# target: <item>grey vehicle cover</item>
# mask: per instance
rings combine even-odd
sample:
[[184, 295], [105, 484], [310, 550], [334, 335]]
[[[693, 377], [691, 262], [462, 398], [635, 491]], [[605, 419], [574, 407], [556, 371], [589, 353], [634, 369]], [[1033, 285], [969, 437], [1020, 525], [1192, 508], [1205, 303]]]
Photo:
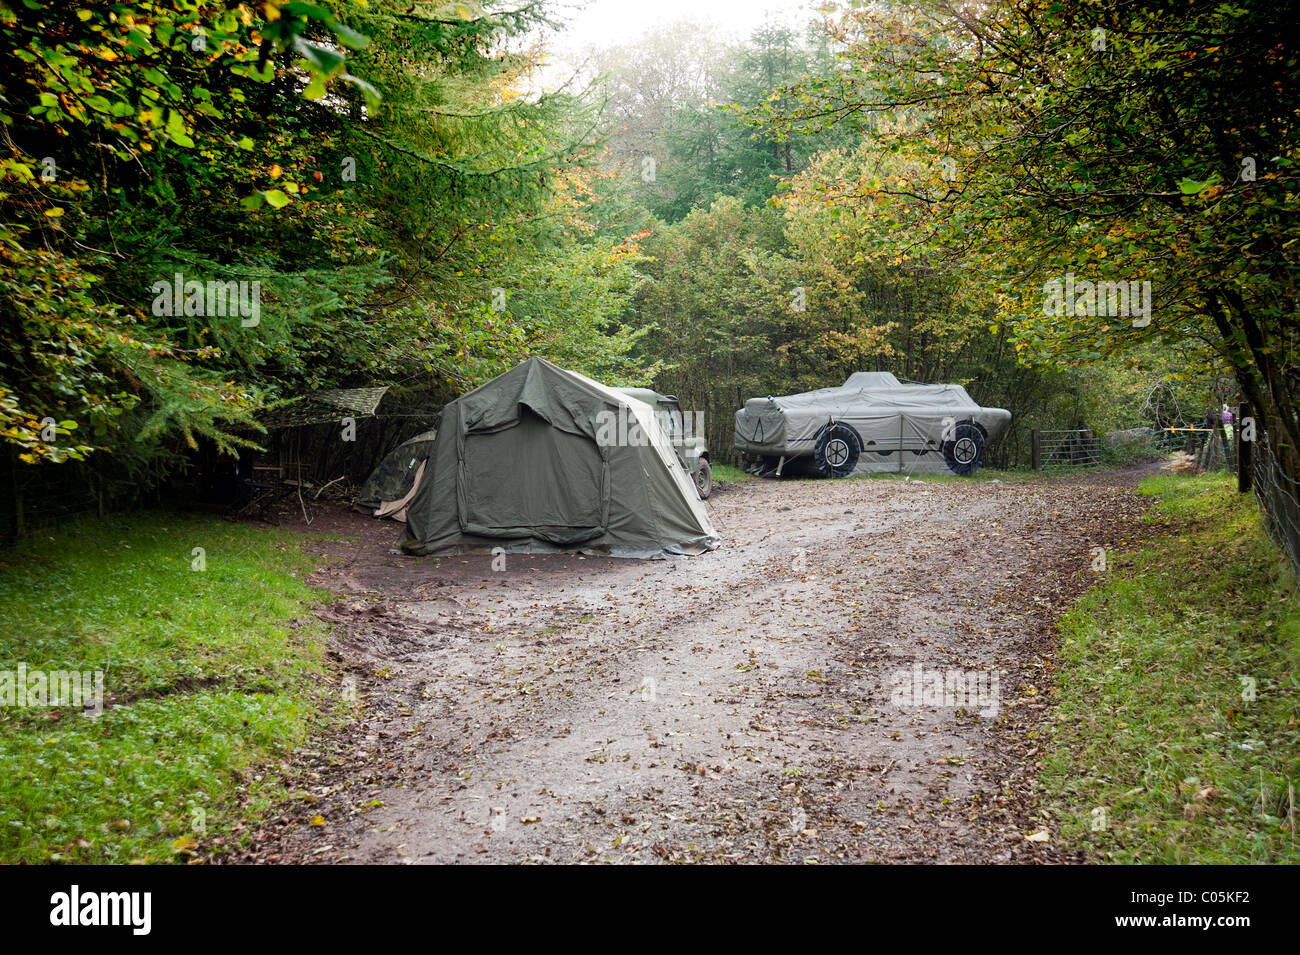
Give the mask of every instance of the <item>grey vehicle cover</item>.
[[742, 452], [775, 458], [794, 458], [813, 454], [819, 435], [832, 422], [851, 427], [859, 437], [862, 448], [855, 473], [902, 471], [906, 473], [936, 473], [950, 470], [942, 451], [946, 430], [968, 420], [981, 426], [990, 440], [1000, 435], [1012, 418], [1009, 410], [983, 407], [975, 403], [961, 386], [938, 384], [904, 384], [888, 372], [856, 372], [843, 385], [787, 396], [749, 399], [735, 415], [735, 447]]
[[703, 553], [720, 542], [702, 502], [651, 408], [643, 402], [537, 357], [530, 359], [445, 406], [423, 478], [407, 510], [407, 536], [402, 549], [419, 555], [492, 551], [545, 553], [567, 551], [640, 558]]

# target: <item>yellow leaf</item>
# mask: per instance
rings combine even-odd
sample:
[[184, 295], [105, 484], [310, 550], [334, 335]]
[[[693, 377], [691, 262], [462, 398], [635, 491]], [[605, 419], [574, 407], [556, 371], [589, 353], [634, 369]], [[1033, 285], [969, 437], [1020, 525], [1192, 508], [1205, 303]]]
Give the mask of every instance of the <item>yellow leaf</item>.
[[325, 821], [322, 815], [315, 815], [310, 822], [310, 825], [314, 827], [321, 827], [325, 825]]
[[53, 207], [44, 211], [44, 215], [51, 218], [56, 218], [61, 217], [64, 213], [64, 209], [60, 207]]

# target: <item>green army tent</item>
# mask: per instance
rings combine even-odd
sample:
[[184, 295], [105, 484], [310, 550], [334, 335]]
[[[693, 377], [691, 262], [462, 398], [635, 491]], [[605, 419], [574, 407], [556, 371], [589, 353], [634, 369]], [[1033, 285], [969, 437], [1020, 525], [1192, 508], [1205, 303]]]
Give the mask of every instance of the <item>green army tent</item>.
[[405, 440], [383, 457], [360, 488], [355, 501], [356, 505], [375, 511], [375, 516], [382, 517], [390, 516], [403, 521], [405, 505], [433, 448], [436, 430], [428, 430]]
[[507, 552], [577, 551], [623, 557], [661, 557], [674, 554], [698, 554], [715, 547], [719, 541], [691, 479], [681, 465], [653, 410], [641, 401], [539, 358], [532, 358], [445, 406], [427, 467], [408, 507], [406, 551], [419, 554], [485, 552], [501, 546]]

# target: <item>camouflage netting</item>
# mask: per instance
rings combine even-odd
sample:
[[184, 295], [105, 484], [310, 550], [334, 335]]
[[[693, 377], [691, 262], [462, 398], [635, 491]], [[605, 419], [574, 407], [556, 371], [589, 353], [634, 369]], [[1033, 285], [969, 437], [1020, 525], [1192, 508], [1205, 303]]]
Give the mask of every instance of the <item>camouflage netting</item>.
[[334, 423], [345, 417], [366, 418], [375, 416], [379, 404], [389, 389], [388, 385], [377, 387], [322, 390], [290, 400], [263, 417], [263, 424], [269, 428], [279, 428]]

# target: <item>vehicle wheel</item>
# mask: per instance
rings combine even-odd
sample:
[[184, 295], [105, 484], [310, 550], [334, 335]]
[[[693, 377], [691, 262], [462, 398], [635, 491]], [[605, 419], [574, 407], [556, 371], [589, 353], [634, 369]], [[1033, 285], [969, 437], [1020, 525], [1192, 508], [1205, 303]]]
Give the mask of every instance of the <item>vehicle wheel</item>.
[[825, 428], [817, 439], [814, 452], [814, 463], [819, 472], [825, 477], [836, 478], [844, 477], [852, 472], [856, 466], [861, 452], [861, 440], [853, 428], [842, 424], [832, 424]]
[[699, 463], [699, 467], [694, 476], [695, 483], [700, 499], [707, 499], [711, 493], [712, 487], [712, 474], [711, 465], [707, 459], [701, 459]]
[[985, 436], [982, 430], [972, 422], [966, 421], [957, 424], [954, 429], [952, 440], [944, 442], [942, 449], [945, 461], [952, 472], [961, 476], [968, 476], [974, 473], [982, 463], [985, 444]]

